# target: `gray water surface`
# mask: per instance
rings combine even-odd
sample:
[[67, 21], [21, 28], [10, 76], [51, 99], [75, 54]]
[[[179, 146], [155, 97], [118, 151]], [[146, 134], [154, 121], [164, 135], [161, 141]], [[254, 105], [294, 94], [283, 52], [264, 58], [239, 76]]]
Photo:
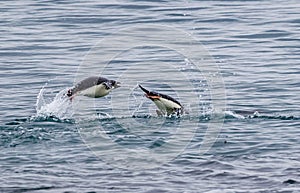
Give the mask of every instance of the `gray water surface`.
[[[0, 133], [0, 192], [300, 192], [300, 113], [299, 109], [300, 79], [300, 4], [297, 0], [243, 1], [169, 1], [140, 1], [128, 0], [94, 1], [34, 1], [1, 1], [0, 40], [0, 114], [1, 118]], [[112, 59], [103, 74], [110, 78], [122, 80], [123, 86], [106, 97], [97, 99], [79, 97], [75, 108], [67, 101], [55, 96], [64, 92], [85, 75], [78, 75], [82, 66], [90, 58], [86, 57], [99, 41], [110, 37], [121, 28], [153, 24], [173, 27], [189, 34], [201, 42], [219, 67], [218, 71], [224, 81], [226, 96], [226, 106], [223, 126], [213, 146], [204, 154], [198, 154], [210, 121], [223, 122], [222, 118], [212, 116], [211, 88], [203, 73], [193, 70], [191, 65], [188, 69], [180, 69], [175, 66], [188, 66], [186, 58], [174, 50], [155, 46], [143, 46], [124, 51], [117, 47], [115, 51], [122, 51]], [[120, 163], [115, 144], [128, 149], [150, 149], [155, 153], [168, 145], [165, 139], [170, 139], [183, 128], [182, 138], [192, 133], [189, 129], [197, 129], [189, 141], [181, 140], [188, 145], [178, 150], [171, 159], [166, 159], [156, 167], [148, 169], [132, 169], [129, 162]], [[160, 118], [155, 115], [155, 105], [145, 98], [137, 86], [138, 82], [150, 89], [166, 93], [181, 101], [191, 114], [180, 118]], [[114, 143], [103, 146], [95, 152], [81, 136], [80, 126], [95, 131], [100, 126]], [[88, 73], [100, 74], [97, 63], [89, 65]], [[37, 99], [44, 108], [42, 113], [36, 111]], [[98, 48], [99, 58], [104, 57]], [[108, 150], [116, 154], [105, 154]], [[172, 153], [161, 151], [161, 155]], [[146, 31], [140, 38], [146, 37]], [[163, 42], [163, 37], [157, 42]]]

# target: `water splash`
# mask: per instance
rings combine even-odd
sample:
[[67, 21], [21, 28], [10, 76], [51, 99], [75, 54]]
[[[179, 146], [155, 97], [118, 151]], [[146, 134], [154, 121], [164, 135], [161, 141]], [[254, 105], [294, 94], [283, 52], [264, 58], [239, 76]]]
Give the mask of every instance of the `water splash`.
[[56, 118], [58, 122], [60, 120], [65, 120], [72, 119], [73, 114], [73, 110], [71, 101], [69, 99], [65, 94], [66, 93], [68, 89], [66, 88], [58, 92], [54, 97], [55, 98], [51, 98], [51, 96], [47, 96], [49, 93], [54, 94], [48, 90], [48, 93], [46, 87], [47, 85], [43, 86], [39, 93], [37, 97], [36, 106], [36, 114], [33, 119], [43, 118], [41, 119], [52, 118]]

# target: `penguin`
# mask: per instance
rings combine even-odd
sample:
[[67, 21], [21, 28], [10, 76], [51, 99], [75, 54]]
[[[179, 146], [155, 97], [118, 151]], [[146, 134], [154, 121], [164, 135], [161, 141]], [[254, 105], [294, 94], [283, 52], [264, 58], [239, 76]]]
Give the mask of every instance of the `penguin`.
[[66, 94], [70, 99], [71, 100], [76, 96], [85, 96], [93, 98], [97, 98], [105, 96], [111, 91], [116, 88], [120, 87], [120, 82], [119, 82], [102, 77], [96, 76], [91, 76], [81, 81], [75, 85], [75, 86], [68, 90], [67, 94]]
[[167, 115], [167, 116], [171, 115], [175, 115], [179, 116], [183, 114], [184, 112], [183, 106], [182, 106], [180, 102], [179, 102], [173, 98], [167, 95], [152, 91], [149, 91], [140, 85], [138, 85], [141, 89], [141, 90], [145, 92], [145, 96], [149, 99], [153, 101], [158, 108], [160, 110], [156, 110], [157, 114], [160, 116]]

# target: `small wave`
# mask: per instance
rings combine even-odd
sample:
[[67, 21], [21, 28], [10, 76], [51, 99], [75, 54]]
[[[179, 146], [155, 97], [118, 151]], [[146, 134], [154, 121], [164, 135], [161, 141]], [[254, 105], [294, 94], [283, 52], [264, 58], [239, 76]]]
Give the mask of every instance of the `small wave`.
[[32, 116], [30, 119], [30, 121], [35, 122], [52, 122], [63, 123], [67, 123], [74, 124], [75, 122], [75, 120], [70, 118], [69, 119], [63, 118], [65, 119], [61, 119], [53, 115], [48, 116], [44, 115], [42, 116]]
[[19, 119], [14, 119], [14, 120], [4, 124], [7, 125], [13, 125], [11, 126], [15, 125], [19, 125], [23, 123], [24, 123], [30, 119], [27, 118], [23, 118]]
[[225, 119], [233, 119], [231, 118], [240, 119], [245, 119], [247, 118], [243, 115], [235, 113], [237, 112], [231, 111], [225, 111]]

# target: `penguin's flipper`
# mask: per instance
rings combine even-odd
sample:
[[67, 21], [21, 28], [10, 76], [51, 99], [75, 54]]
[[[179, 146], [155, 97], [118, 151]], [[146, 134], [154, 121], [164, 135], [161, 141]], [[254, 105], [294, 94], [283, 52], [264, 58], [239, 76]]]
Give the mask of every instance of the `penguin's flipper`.
[[157, 115], [159, 116], [163, 116], [163, 113], [161, 111], [157, 110], [156, 111]]

